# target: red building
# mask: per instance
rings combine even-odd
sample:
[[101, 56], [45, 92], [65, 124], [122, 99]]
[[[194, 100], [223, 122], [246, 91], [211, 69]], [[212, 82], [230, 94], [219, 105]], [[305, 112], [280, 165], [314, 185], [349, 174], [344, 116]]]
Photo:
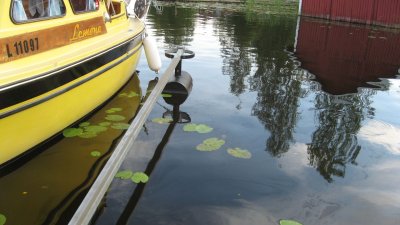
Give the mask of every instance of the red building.
[[299, 15], [322, 18], [334, 20], [353, 22], [400, 28], [400, 0], [299, 0]]

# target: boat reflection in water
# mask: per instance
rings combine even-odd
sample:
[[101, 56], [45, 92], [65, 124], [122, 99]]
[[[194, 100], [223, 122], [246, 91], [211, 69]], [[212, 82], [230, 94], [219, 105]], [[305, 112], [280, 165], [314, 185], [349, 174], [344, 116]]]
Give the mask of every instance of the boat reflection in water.
[[129, 122], [135, 116], [141, 101], [141, 91], [137, 74], [134, 75], [127, 84], [105, 105], [100, 110], [85, 118], [78, 124], [64, 131], [83, 129], [83, 135], [74, 136], [73, 132], [64, 132], [68, 137], [59, 136], [56, 141], [45, 146], [46, 150], [26, 162], [21, 162], [21, 166], [17, 169], [9, 171], [1, 171], [0, 178], [0, 208], [11, 224], [67, 224], [73, 214], [110, 155], [115, 145], [127, 127]]
[[339, 95], [349, 93], [356, 93], [359, 87], [376, 87], [370, 82], [378, 82], [380, 78], [391, 78], [398, 74], [400, 62], [400, 35], [390, 30], [375, 30], [370, 27], [360, 26], [338, 23], [329, 23], [319, 20], [314, 20], [307, 18], [301, 18], [299, 22], [297, 38], [295, 46], [295, 55], [301, 63], [301, 67], [306, 70], [315, 75], [315, 78], [321, 85], [322, 90], [334, 95]]

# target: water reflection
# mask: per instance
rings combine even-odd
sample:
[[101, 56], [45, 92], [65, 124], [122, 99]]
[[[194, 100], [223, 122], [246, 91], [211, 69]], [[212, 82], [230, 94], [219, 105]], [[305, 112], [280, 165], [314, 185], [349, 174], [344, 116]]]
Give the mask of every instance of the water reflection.
[[[252, 109], [252, 115], [257, 116], [264, 126], [271, 132], [271, 136], [267, 139], [266, 148], [273, 156], [279, 156], [283, 153], [288, 151], [290, 142], [293, 140], [293, 130], [296, 124], [297, 118], [298, 99], [302, 95], [300, 79], [294, 79], [299, 73], [294, 63], [283, 50], [284, 46], [293, 45], [294, 25], [294, 20], [290, 19], [283, 20], [279, 17], [269, 16], [271, 17], [255, 19], [249, 22], [245, 17], [225, 17], [221, 18], [218, 24], [220, 30], [226, 29], [226, 35], [220, 37], [221, 52], [223, 59], [223, 64], [222, 71], [224, 75], [229, 75], [231, 79], [230, 85], [230, 89], [233, 94], [238, 95], [244, 93], [247, 89], [257, 92], [257, 100]], [[246, 77], [248, 77], [248, 87], [246, 87]], [[251, 71], [254, 66], [256, 68], [254, 73]]]
[[169, 49], [176, 46], [186, 46], [194, 39], [192, 38], [193, 34], [195, 25], [195, 19], [196, 9], [191, 9], [181, 10], [183, 9], [176, 6], [172, 7], [163, 7], [162, 12], [155, 15], [154, 14], [155, 9], [153, 7], [151, 10], [152, 12], [149, 16], [149, 18], [154, 27], [156, 32], [155, 35], [160, 36], [165, 38], [165, 42], [168, 46], [165, 47], [165, 49]]
[[356, 164], [356, 159], [362, 147], [358, 144], [356, 135], [361, 127], [361, 123], [365, 118], [365, 116], [373, 116], [373, 109], [370, 105], [371, 103], [370, 96], [374, 94], [374, 90], [367, 90], [358, 94], [341, 96], [334, 96], [323, 93], [317, 94], [315, 98], [316, 116], [318, 127], [316, 131], [312, 134], [312, 141], [308, 145], [307, 151], [309, 156], [310, 165], [314, 166], [323, 177], [329, 182], [333, 181], [332, 176], [344, 177], [345, 173], [346, 164], [351, 163]]
[[[362, 121], [367, 118], [373, 118], [375, 113], [371, 99], [377, 92], [372, 89], [358, 89], [362, 87], [378, 87], [382, 90], [389, 90], [389, 82], [380, 81], [380, 78], [393, 77], [397, 74], [400, 63], [400, 35], [389, 31], [373, 30], [363, 27], [324, 23], [307, 19], [300, 19], [296, 43], [293, 43], [294, 32], [293, 21], [274, 17], [254, 19], [248, 21], [246, 17], [230, 16], [219, 18], [217, 25], [219, 32], [224, 31], [223, 35], [219, 34], [220, 49], [223, 60], [222, 74], [230, 76], [230, 92], [238, 96], [249, 90], [257, 92], [257, 99], [252, 109], [252, 115], [256, 116], [270, 133], [266, 143], [266, 150], [274, 156], [279, 156], [288, 151], [293, 140], [293, 134], [299, 115], [299, 101], [313, 91], [317, 93], [314, 99], [315, 115], [317, 126], [307, 146], [309, 164], [314, 167], [328, 182], [332, 182], [333, 176], [344, 177], [347, 163], [356, 164], [356, 159], [361, 150], [357, 137]], [[283, 49], [294, 44], [295, 61], [291, 59]], [[313, 78], [318, 82], [311, 85], [309, 89], [301, 88], [302, 83]], [[297, 66], [296, 59], [300, 62], [301, 68]]]
[[[332, 182], [332, 176], [344, 177], [347, 163], [355, 164], [361, 149], [356, 136], [360, 129], [362, 121], [367, 117], [373, 118], [376, 110], [371, 106], [373, 97], [377, 92], [372, 89], [360, 89], [360, 87], [379, 87], [383, 90], [389, 90], [389, 82], [378, 82], [383, 77], [394, 77], [397, 73], [400, 62], [399, 52], [400, 48], [400, 35], [389, 31], [375, 30], [364, 27], [339, 24], [328, 24], [323, 21], [317, 21], [304, 18], [300, 18], [295, 49], [295, 55], [301, 63], [301, 67], [311, 72], [315, 77], [324, 92], [317, 92], [314, 101], [318, 126], [312, 135], [312, 139], [308, 146], [309, 161], [328, 182]], [[371, 82], [376, 82], [376, 86]]]
[[[304, 34], [312, 37], [311, 32], [304, 32], [304, 22], [299, 22], [297, 44], [296, 39], [297, 17], [276, 16], [252, 16], [227, 10], [180, 8], [169, 10], [166, 5], [162, 14], [158, 16], [157, 21], [177, 19], [191, 22], [187, 30], [178, 25], [176, 33], [171, 25], [162, 27], [155, 22], [154, 33], [172, 35], [163, 40], [168, 47], [179, 40], [196, 52], [196, 59], [186, 62], [183, 68], [193, 74], [194, 86], [190, 97], [182, 107], [189, 112], [194, 123], [205, 123], [215, 128], [211, 133], [194, 135], [183, 131], [181, 126], [177, 124], [133, 212], [129, 217], [127, 224], [267, 224], [279, 224], [279, 219], [292, 218], [309, 225], [330, 224], [397, 224], [400, 202], [398, 172], [399, 153], [398, 148], [399, 120], [394, 111], [400, 109], [399, 94], [398, 81], [380, 81], [381, 71], [370, 76], [368, 63], [372, 63], [373, 68], [391, 68], [390, 77], [396, 74], [400, 63], [395, 61], [362, 60], [354, 53], [356, 64], [365, 69], [355, 76], [338, 72], [340, 68], [336, 68], [336, 76], [327, 82], [324, 74], [320, 75], [312, 68], [326, 68], [322, 71], [353, 64], [337, 45], [333, 53], [317, 53], [314, 39], [303, 39]], [[107, 206], [95, 224], [113, 224], [125, 209], [134, 190], [131, 184], [115, 181], [106, 199]], [[230, 158], [225, 149], [207, 153], [196, 151], [194, 147], [208, 137], [220, 137], [226, 139], [226, 147], [242, 147], [251, 151], [253, 157], [247, 160]], [[148, 133], [142, 133], [139, 149], [147, 154], [156, 148], [166, 127], [148, 122]], [[144, 163], [137, 154], [131, 154], [124, 164], [124, 168], [142, 168]], [[368, 31], [377, 34], [363, 52], [374, 54], [371, 48], [376, 40], [386, 40], [377, 35], [387, 31]], [[335, 31], [340, 29], [327, 28], [323, 40], [334, 40], [338, 35]], [[330, 57], [329, 67], [324, 67], [324, 54]], [[159, 116], [164, 111], [155, 109], [153, 115]], [[326, 24], [317, 24], [318, 28], [325, 29]], [[388, 103], [382, 105], [382, 95]], [[237, 106], [236, 96], [242, 101]], [[393, 33], [392, 40], [398, 39]]]
[[[377, 82], [382, 78], [391, 78], [398, 74], [400, 62], [400, 36], [397, 30], [378, 30], [366, 27], [346, 24], [333, 24], [318, 20], [313, 20], [305, 18], [301, 18], [299, 22], [295, 54], [301, 63], [301, 67], [309, 71], [316, 76], [316, 79], [321, 85], [323, 91], [336, 95], [351, 93], [356, 93], [359, 87], [376, 87], [370, 82]], [[389, 88], [382, 82], [379, 86], [387, 90]]]

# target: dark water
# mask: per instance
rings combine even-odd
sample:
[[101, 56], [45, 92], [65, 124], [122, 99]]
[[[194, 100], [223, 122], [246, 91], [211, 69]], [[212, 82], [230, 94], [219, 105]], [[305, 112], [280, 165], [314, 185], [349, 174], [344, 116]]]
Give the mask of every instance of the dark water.
[[[398, 30], [387, 31], [345, 24], [333, 24], [287, 16], [258, 16], [221, 9], [202, 9], [165, 6], [159, 13], [152, 9], [148, 21], [150, 33], [157, 39], [161, 51], [177, 45], [183, 45], [196, 53], [195, 58], [183, 61], [183, 69], [192, 74], [194, 86], [191, 95], [180, 109], [190, 115], [192, 123], [206, 124], [214, 128], [212, 132], [204, 134], [183, 131], [184, 124], [164, 125], [151, 122], [152, 118], [161, 117], [169, 106], [160, 99], [121, 170], [145, 171], [151, 174], [147, 185], [138, 185], [126, 180], [114, 179], [95, 224], [138, 224], [143, 225], [168, 224], [181, 225], [212, 224], [278, 224], [280, 219], [293, 219], [307, 225], [353, 225], [400, 224], [400, 96], [400, 81], [395, 78], [399, 75], [400, 59], [400, 35]], [[220, 150], [208, 152], [196, 151], [196, 146], [210, 136], [226, 140]], [[227, 149], [237, 147], [251, 151], [251, 159], [236, 158], [227, 153]], [[143, 87], [154, 76], [148, 71], [144, 57], [139, 68]], [[151, 160], [154, 150], [159, 161]], [[164, 69], [169, 60], [163, 57]]]
[[[400, 75], [400, 31], [328, 23], [290, 16], [272, 16], [241, 13], [219, 8], [178, 7], [164, 6], [159, 12], [152, 8], [147, 21], [149, 33], [156, 38], [161, 53], [174, 46], [184, 46], [196, 53], [195, 58], [183, 61], [183, 69], [193, 76], [193, 91], [180, 110], [189, 114], [192, 123], [205, 124], [213, 128], [211, 133], [183, 132], [184, 124], [158, 124], [151, 121], [173, 109], [160, 98], [120, 170], [145, 171], [150, 176], [149, 183], [137, 185], [128, 180], [115, 179], [103, 201], [93, 223], [99, 225], [121, 224], [154, 225], [224, 225], [278, 225], [280, 219], [293, 219], [305, 225], [400, 225], [400, 81], [395, 77]], [[7, 216], [7, 224], [66, 224], [93, 179], [92, 174], [98, 174], [96, 164], [104, 162], [89, 155], [94, 149], [106, 156], [122, 131], [115, 130], [108, 138], [74, 141], [62, 139], [22, 166], [0, 176], [0, 213]], [[87, 120], [93, 123], [102, 122], [108, 108], [121, 107], [126, 114], [126, 122], [133, 116], [139, 103], [137, 99], [122, 99], [117, 98]], [[147, 67], [145, 56], [141, 57], [139, 79], [134, 80], [120, 93], [132, 91], [146, 93], [147, 84], [156, 76]], [[196, 146], [211, 137], [223, 139], [226, 143], [216, 151], [205, 152], [196, 150]], [[250, 158], [236, 158], [226, 152], [228, 148], [247, 149], [251, 154]], [[164, 71], [171, 59], [162, 56]]]

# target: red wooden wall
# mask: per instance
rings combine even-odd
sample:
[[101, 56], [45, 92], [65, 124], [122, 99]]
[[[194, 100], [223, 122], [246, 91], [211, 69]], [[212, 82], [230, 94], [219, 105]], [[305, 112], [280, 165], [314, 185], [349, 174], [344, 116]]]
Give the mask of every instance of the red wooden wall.
[[355, 93], [359, 87], [366, 87], [370, 86], [368, 82], [379, 81], [379, 78], [392, 78], [400, 73], [400, 33], [396, 32], [372, 30], [361, 26], [350, 26], [347, 24], [339, 24], [325, 23], [308, 18], [301, 18], [299, 23], [295, 54], [298, 59], [301, 63], [301, 67], [307, 70], [316, 76], [316, 80], [320, 83], [323, 90], [332, 94], [339, 95], [349, 93]]
[[344, 21], [354, 22], [378, 25], [400, 28], [400, 0], [300, 0], [301, 8], [301, 15], [315, 17]]

